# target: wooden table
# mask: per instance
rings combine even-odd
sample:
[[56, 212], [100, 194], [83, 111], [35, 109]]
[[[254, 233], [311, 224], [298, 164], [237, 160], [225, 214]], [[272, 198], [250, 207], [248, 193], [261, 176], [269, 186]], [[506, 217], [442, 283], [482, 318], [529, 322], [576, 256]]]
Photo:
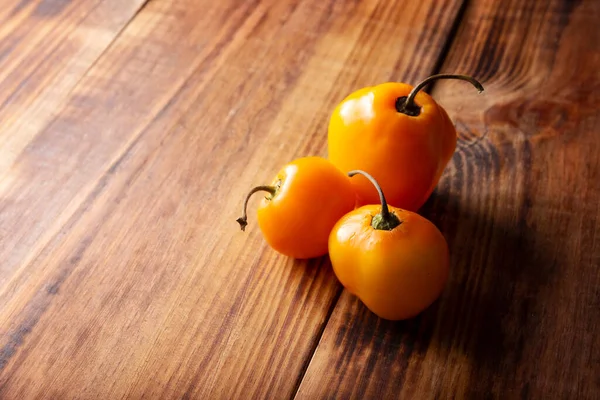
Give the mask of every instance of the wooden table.
[[[2, 0], [0, 10], [0, 399], [101, 399], [138, 398], [259, 399], [372, 399], [599, 399], [600, 391], [600, 0], [424, 0], [420, 1], [236, 0]], [[282, 164], [302, 155], [326, 155], [327, 120], [336, 104], [355, 89], [388, 81], [415, 82], [437, 72], [468, 73], [483, 81], [486, 91], [480, 96], [465, 82], [443, 81], [430, 91], [448, 111], [460, 133], [457, 150], [434, 194], [420, 212], [439, 226], [451, 248], [451, 277], [441, 299], [412, 321], [390, 322], [379, 319], [339, 285], [327, 257], [306, 261], [287, 259], [267, 247], [254, 220], [244, 234], [236, 226], [244, 195], [251, 186], [269, 182]]]

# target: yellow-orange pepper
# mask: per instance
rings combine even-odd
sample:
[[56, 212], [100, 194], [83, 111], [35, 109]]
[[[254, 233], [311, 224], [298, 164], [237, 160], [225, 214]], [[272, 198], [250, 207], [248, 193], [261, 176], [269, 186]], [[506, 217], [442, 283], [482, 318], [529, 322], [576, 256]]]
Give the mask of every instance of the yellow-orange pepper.
[[258, 223], [266, 241], [275, 250], [287, 256], [302, 259], [326, 255], [328, 248], [328, 237], [335, 223], [345, 214], [355, 207], [355, 194], [349, 178], [326, 159], [319, 157], [302, 157], [287, 164], [279, 171], [270, 186], [258, 186], [252, 189], [245, 199], [243, 216], [237, 220], [243, 231], [247, 224], [247, 205], [251, 196], [258, 191], [268, 192], [268, 196], [263, 198], [257, 213]]
[[[481, 92], [483, 88], [479, 82], [469, 76], [441, 74], [429, 77], [415, 87], [402, 83], [387, 83], [359, 90], [351, 94], [338, 105], [331, 116], [328, 132], [328, 158], [343, 172], [357, 169], [367, 171], [379, 182], [391, 205], [412, 211], [418, 210], [432, 193], [455, 150], [457, 136], [455, 128], [445, 110], [429, 95], [420, 90], [434, 79], [461, 79], [470, 82]], [[364, 176], [353, 180], [359, 204], [375, 204], [378, 200], [377, 192]]]
[[337, 277], [344, 287], [359, 298], [369, 309], [381, 318], [392, 320], [400, 320], [409, 318], [418, 314], [430, 305], [439, 297], [445, 285], [449, 272], [449, 253], [447, 244], [442, 234], [431, 222], [415, 213], [397, 208], [388, 206], [382, 191], [373, 177], [362, 171], [350, 171], [349, 176], [360, 173], [378, 189], [381, 205], [366, 205], [350, 212], [340, 219], [334, 227], [329, 238], [329, 253], [333, 269]]

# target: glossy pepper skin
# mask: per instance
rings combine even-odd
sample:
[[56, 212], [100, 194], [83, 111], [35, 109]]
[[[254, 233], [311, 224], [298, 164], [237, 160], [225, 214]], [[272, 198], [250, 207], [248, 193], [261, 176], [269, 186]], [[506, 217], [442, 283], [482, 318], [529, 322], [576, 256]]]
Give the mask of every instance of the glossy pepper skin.
[[[419, 90], [430, 81], [442, 78], [466, 79], [483, 90], [478, 82], [459, 75], [434, 75], [415, 87], [402, 83], [387, 83], [359, 90], [351, 94], [336, 107], [330, 119], [328, 131], [328, 159], [344, 172], [357, 169], [367, 171], [378, 181], [391, 205], [412, 211], [418, 210], [432, 193], [456, 148], [457, 133], [446, 111], [429, 95]], [[361, 176], [353, 180], [359, 205], [378, 203], [378, 193], [365, 177]], [[405, 103], [411, 97], [410, 104]]]
[[443, 290], [449, 274], [449, 252], [447, 244], [441, 232], [431, 222], [415, 213], [389, 206], [390, 217], [396, 218], [396, 224], [375, 228], [373, 221], [379, 217], [381, 226], [382, 205], [366, 205], [352, 211], [340, 219], [333, 228], [329, 240], [329, 254], [334, 272], [341, 283], [348, 291], [355, 295], [373, 312], [380, 317], [389, 320], [401, 320], [413, 317], [424, 310], [438, 298]]
[[328, 238], [332, 228], [338, 219], [355, 207], [355, 194], [349, 177], [340, 171], [326, 159], [319, 157], [303, 157], [286, 164], [277, 174], [270, 186], [260, 186], [252, 190], [246, 199], [243, 218], [237, 219], [243, 230], [246, 225], [246, 205], [251, 195], [257, 191], [264, 191], [268, 193], [261, 201], [257, 214], [258, 224], [267, 243], [275, 250], [287, 256], [300, 259], [318, 257], [326, 254], [328, 250]]

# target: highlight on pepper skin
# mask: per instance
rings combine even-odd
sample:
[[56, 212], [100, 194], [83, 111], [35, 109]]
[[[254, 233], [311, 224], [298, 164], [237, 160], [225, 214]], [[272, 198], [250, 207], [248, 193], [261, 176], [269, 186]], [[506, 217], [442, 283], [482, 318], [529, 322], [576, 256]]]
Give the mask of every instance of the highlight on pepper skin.
[[[429, 95], [421, 91], [429, 82], [439, 79], [459, 79], [471, 82], [481, 93], [483, 86], [474, 78], [462, 75], [439, 74], [429, 77], [414, 87], [404, 83], [387, 83], [361, 89], [349, 95], [336, 107], [331, 116], [328, 128], [328, 159], [343, 172], [358, 169], [370, 173], [379, 183], [386, 194], [389, 204], [411, 211], [417, 211], [432, 193], [456, 148], [457, 133], [446, 111]], [[365, 177], [359, 176], [353, 182], [360, 205], [378, 203], [378, 193]]]

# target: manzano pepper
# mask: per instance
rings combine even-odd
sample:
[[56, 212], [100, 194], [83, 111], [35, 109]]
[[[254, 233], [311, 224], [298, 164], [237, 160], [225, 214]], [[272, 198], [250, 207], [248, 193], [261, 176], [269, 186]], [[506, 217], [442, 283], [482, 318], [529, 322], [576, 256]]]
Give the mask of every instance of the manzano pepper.
[[327, 253], [329, 235], [334, 224], [345, 214], [355, 207], [355, 194], [349, 178], [326, 159], [319, 157], [303, 157], [286, 164], [275, 177], [271, 185], [254, 187], [248, 194], [244, 203], [243, 216], [237, 220], [243, 231], [247, 224], [247, 205], [251, 196], [258, 191], [268, 192], [262, 200], [257, 213], [258, 223], [266, 241], [275, 250], [287, 256], [301, 259], [321, 256]]
[[[336, 107], [331, 117], [328, 132], [328, 157], [342, 172], [358, 169], [368, 172], [380, 183], [391, 205], [413, 211], [419, 209], [433, 191], [455, 150], [457, 137], [456, 131], [446, 111], [429, 95], [421, 91], [429, 82], [438, 79], [459, 79], [471, 82], [481, 93], [483, 86], [471, 76], [441, 74], [429, 77], [415, 87], [402, 83], [387, 83], [359, 90], [351, 94]], [[353, 181], [357, 194], [359, 204], [372, 204], [378, 201], [378, 193], [367, 179], [361, 176]]]
[[351, 171], [348, 175], [362, 174], [371, 182], [379, 193], [381, 205], [366, 205], [350, 212], [340, 219], [334, 227], [329, 238], [329, 254], [334, 272], [344, 287], [359, 298], [370, 310], [380, 317], [391, 320], [403, 320], [417, 315], [438, 298], [444, 288], [449, 272], [449, 251], [445, 239], [439, 230], [431, 222], [415, 213], [397, 208], [388, 206], [383, 193], [372, 176], [362, 171]]

